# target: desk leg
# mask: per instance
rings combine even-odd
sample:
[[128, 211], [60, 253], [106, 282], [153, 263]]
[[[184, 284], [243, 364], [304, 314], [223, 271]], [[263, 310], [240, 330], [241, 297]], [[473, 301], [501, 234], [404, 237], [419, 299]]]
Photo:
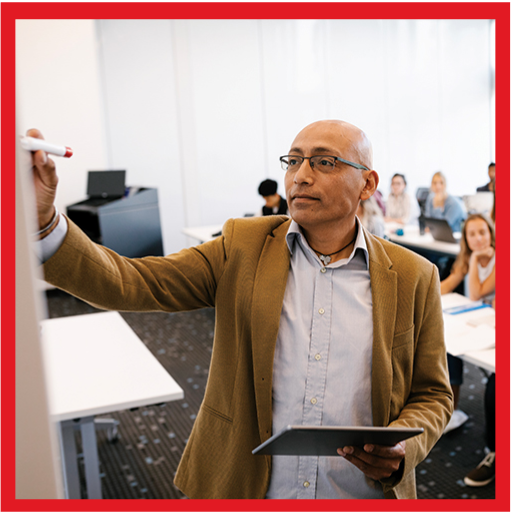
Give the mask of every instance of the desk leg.
[[93, 416], [87, 418], [83, 418], [80, 423], [82, 441], [84, 458], [85, 472], [88, 499], [102, 499], [101, 483], [99, 473], [99, 461], [95, 429], [94, 418]]
[[74, 422], [71, 420], [60, 422], [60, 439], [62, 458], [63, 473], [65, 493], [65, 498], [70, 499], [81, 499], [77, 454], [74, 433]]

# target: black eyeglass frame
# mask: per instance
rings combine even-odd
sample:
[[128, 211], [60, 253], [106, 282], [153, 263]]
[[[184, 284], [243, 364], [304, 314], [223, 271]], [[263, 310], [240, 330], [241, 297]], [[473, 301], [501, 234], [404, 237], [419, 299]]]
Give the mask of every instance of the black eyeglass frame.
[[[309, 159], [311, 168], [314, 169], [314, 165], [311, 165], [311, 159], [319, 157], [326, 157], [333, 158], [336, 160], [358, 169], [365, 170], [370, 170], [366, 166], [352, 162], [336, 156], [330, 155], [314, 155], [310, 157], [306, 157], [298, 155], [284, 155], [278, 158], [283, 165], [285, 158], [292, 157], [298, 159], [302, 159], [299, 169], [305, 159]], [[289, 169], [282, 169], [287, 172]]]

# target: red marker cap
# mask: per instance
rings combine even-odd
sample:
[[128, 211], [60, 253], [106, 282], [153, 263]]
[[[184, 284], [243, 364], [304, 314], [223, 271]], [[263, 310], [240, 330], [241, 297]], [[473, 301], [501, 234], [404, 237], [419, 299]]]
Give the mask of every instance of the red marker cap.
[[66, 146], [66, 151], [64, 155], [63, 156], [67, 158], [71, 157], [73, 154], [73, 152], [71, 148], [67, 147]]

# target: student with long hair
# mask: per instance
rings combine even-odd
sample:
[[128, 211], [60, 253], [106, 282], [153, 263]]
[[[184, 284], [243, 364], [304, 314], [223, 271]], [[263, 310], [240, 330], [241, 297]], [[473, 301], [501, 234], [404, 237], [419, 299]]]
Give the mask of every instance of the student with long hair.
[[[495, 235], [493, 223], [482, 214], [472, 214], [467, 219], [463, 226], [460, 244], [462, 249], [452, 267], [451, 274], [441, 282], [441, 294], [451, 293], [468, 275], [467, 288], [469, 297], [473, 300], [485, 299], [491, 301], [494, 295], [495, 285]], [[454, 412], [451, 419], [446, 428], [445, 433], [461, 426], [468, 418], [466, 414], [457, 408], [460, 394], [460, 387], [463, 382], [463, 363], [461, 359], [448, 354], [448, 364], [451, 384], [454, 395]]]
[[495, 253], [495, 236], [494, 227], [489, 219], [483, 215], [477, 213], [469, 216], [464, 225], [460, 242], [461, 250], [453, 265], [450, 275], [441, 282], [441, 293], [445, 294], [453, 291], [464, 279], [468, 274], [468, 291], [470, 300], [478, 300], [484, 298], [492, 299], [495, 287], [494, 257]]
[[386, 222], [396, 222], [402, 224], [417, 223], [420, 212], [418, 203], [416, 199], [410, 197], [406, 190], [407, 183], [404, 174], [395, 173], [392, 178], [391, 183], [391, 192], [388, 197], [386, 205]]
[[[464, 478], [464, 482], [467, 486], [474, 487], [479, 487], [487, 485], [494, 480], [495, 476], [495, 372], [489, 376], [486, 386], [484, 398], [484, 405], [486, 429], [485, 431], [486, 447], [485, 449], [486, 455], [476, 468], [470, 471]], [[495, 206], [496, 202], [495, 197], [495, 182], [493, 178], [492, 183], [492, 187], [488, 187], [493, 190], [494, 198], [493, 207], [491, 213], [491, 219], [495, 224]], [[492, 302], [493, 309], [495, 307], [495, 298]]]
[[447, 183], [446, 178], [442, 172], [438, 171], [433, 175], [431, 185], [431, 192], [426, 202], [425, 209], [425, 217], [432, 217], [446, 220], [454, 232], [461, 232], [461, 222], [465, 219], [466, 215], [464, 208], [457, 198], [449, 194], [447, 190]]

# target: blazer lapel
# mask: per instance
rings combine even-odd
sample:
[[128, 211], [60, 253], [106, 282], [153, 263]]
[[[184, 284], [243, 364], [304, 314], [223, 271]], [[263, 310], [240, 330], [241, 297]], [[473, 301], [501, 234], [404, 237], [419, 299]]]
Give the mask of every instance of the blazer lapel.
[[262, 442], [271, 436], [272, 414], [272, 380], [274, 352], [277, 338], [284, 296], [290, 264], [290, 254], [285, 239], [290, 223], [286, 222], [279, 226], [272, 234], [268, 236], [261, 254], [256, 273], [253, 296], [251, 319], [254, 383], [260, 438]]
[[372, 363], [372, 404], [373, 422], [375, 426], [386, 426], [389, 419], [393, 375], [392, 366], [392, 347], [394, 334], [397, 305], [397, 273], [391, 269], [392, 263], [380, 242], [365, 231], [365, 236], [369, 254], [369, 267], [373, 308], [373, 340]]

